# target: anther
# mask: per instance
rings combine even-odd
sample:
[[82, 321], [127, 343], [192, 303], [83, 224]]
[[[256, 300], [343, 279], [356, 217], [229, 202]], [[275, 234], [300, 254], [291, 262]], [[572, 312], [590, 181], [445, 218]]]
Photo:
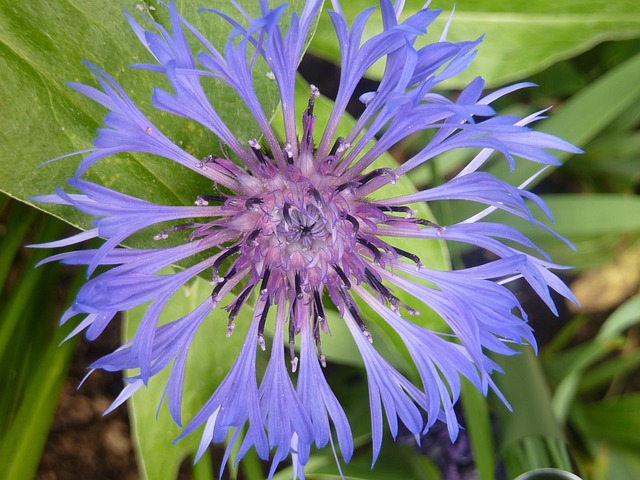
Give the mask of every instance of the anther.
[[380, 263], [381, 258], [381, 254], [377, 247], [363, 237], [360, 236], [356, 238], [356, 241], [368, 249], [372, 254], [374, 258], [373, 259], [373, 263], [378, 264]]
[[215, 163], [217, 158], [213, 155], [208, 155], [195, 165], [199, 168], [203, 168], [209, 163]]
[[270, 158], [262, 152], [262, 148], [260, 144], [254, 139], [248, 141], [248, 143], [254, 156], [261, 164], [265, 165], [269, 162]]
[[286, 143], [283, 148], [283, 153], [289, 165], [293, 165], [294, 161], [293, 154], [293, 149], [291, 144], [290, 143]]
[[215, 307], [218, 304], [220, 299], [218, 298], [221, 291], [224, 286], [232, 277], [236, 275], [237, 271], [235, 267], [234, 267], [227, 272], [226, 277], [219, 279], [219, 281], [213, 289], [211, 295], [212, 302]]
[[417, 268], [423, 267], [419, 257], [416, 255], [399, 248], [395, 247], [392, 246], [393, 251], [399, 255], [409, 259], [415, 263]]
[[290, 213], [291, 204], [285, 202], [283, 206], [282, 212], [285, 222], [287, 225], [287, 227], [293, 223]]
[[319, 90], [315, 85], [311, 84], [310, 87], [311, 94], [308, 102], [308, 106], [306, 112], [305, 112], [308, 116], [312, 116], [314, 110], [315, 98], [320, 96], [320, 94]]
[[[316, 188], [310, 186], [309, 190], [309, 194], [314, 198], [315, 202], [319, 205], [323, 205], [324, 201], [321, 194], [320, 193]], [[321, 211], [321, 213], [325, 213], [323, 212]]]
[[342, 268], [335, 264], [332, 266], [342, 281], [343, 282], [343, 286], [346, 290], [351, 288], [351, 283], [342, 269]]
[[235, 254], [240, 250], [240, 245], [236, 245], [221, 253], [219, 257], [215, 260], [212, 266], [213, 270], [217, 273], [221, 265], [226, 259]]
[[198, 206], [204, 206], [209, 205], [209, 202], [213, 202], [223, 204], [227, 199], [226, 197], [218, 195], [198, 195], [194, 203]]
[[325, 333], [329, 333], [326, 326], [326, 318], [324, 308], [320, 294], [318, 289], [314, 289], [313, 292], [314, 300], [314, 304], [315, 310], [317, 314], [317, 321], [319, 322], [322, 329]]
[[345, 295], [344, 297], [348, 307], [349, 311], [356, 322], [362, 333], [369, 343], [373, 343], [373, 339], [372, 336], [364, 322], [360, 316], [358, 311], [356, 307], [351, 303], [346, 301]]
[[357, 219], [352, 216], [348, 214], [346, 214], [345, 219], [353, 226], [351, 234], [354, 237], [356, 237], [358, 233], [359, 229], [359, 223]]
[[253, 211], [257, 211], [257, 205], [261, 205], [265, 202], [263, 200], [257, 197], [251, 197], [245, 201], [245, 207], [249, 210]]
[[427, 226], [438, 229], [442, 229], [444, 228], [435, 223], [428, 220], [419, 218], [415, 220], [415, 223], [421, 225]]
[[384, 212], [389, 212], [404, 213], [406, 219], [413, 217], [417, 212], [409, 207], [403, 206], [395, 206], [377, 205], [377, 208]]
[[252, 231], [248, 237], [247, 236], [246, 245], [247, 245], [251, 247], [254, 247], [258, 245], [257, 239], [261, 232], [261, 229], [257, 229], [253, 231]]
[[344, 137], [338, 137], [331, 150], [330, 151], [329, 156], [334, 156], [342, 154], [345, 151], [351, 146], [348, 142], [345, 141]]
[[195, 227], [195, 223], [187, 223], [173, 226], [167, 229], [162, 231], [153, 237], [154, 240], [162, 240], [168, 238], [169, 234], [180, 231], [191, 229]]
[[264, 333], [264, 329], [268, 313], [271, 303], [268, 298], [265, 303], [264, 307], [261, 313], [259, 322], [258, 327], [258, 342], [261, 348], [264, 352], [265, 348]]
[[339, 185], [335, 187], [336, 194], [346, 190], [352, 193], [353, 193], [354, 188], [355, 186], [354, 182], [350, 181]]
[[271, 271], [270, 268], [266, 267], [264, 272], [261, 283], [260, 288], [260, 295], [266, 295], [268, 291], [267, 286], [269, 279]]
[[301, 287], [301, 280], [300, 273], [295, 271], [294, 280], [296, 296], [297, 299], [302, 300], [303, 296], [302, 290]]
[[372, 180], [381, 176], [388, 176], [391, 180], [392, 186], [397, 181], [398, 177], [390, 168], [383, 168], [379, 169], [376, 169], [362, 176], [357, 180], [360, 187], [364, 185]]
[[241, 308], [244, 304], [246, 300], [249, 295], [253, 290], [255, 286], [253, 283], [244, 289], [237, 298], [227, 309], [230, 310], [228, 323], [230, 327], [233, 325], [233, 321], [238, 314]]

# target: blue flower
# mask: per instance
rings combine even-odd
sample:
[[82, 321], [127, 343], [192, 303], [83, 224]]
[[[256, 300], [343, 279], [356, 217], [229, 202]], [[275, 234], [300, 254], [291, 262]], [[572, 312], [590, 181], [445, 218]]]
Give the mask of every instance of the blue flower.
[[[153, 90], [152, 107], [202, 124], [218, 137], [229, 157], [194, 158], [156, 127], [108, 73], [88, 63], [101, 88], [74, 83], [70, 86], [108, 110], [102, 129], [68, 185], [81, 193], [66, 193], [61, 189], [38, 200], [71, 206], [96, 218], [94, 229], [40, 247], [63, 247], [98, 237], [105, 240], [100, 248], [57, 254], [48, 260], [87, 266], [91, 275], [61, 320], [82, 317], [72, 336], [83, 331], [90, 341], [100, 335], [118, 312], [149, 304], [133, 341], [95, 362], [92, 369], [137, 371], [111, 408], [115, 408], [162, 370], [170, 367], [166, 396], [171, 417], [181, 425], [180, 405], [187, 352], [203, 321], [227, 296], [228, 336], [232, 334], [235, 316], [243, 309], [254, 309], [247, 336], [232, 369], [197, 415], [185, 426], [182, 437], [205, 425], [198, 458], [211, 443], [232, 437], [227, 453], [239, 441], [239, 459], [252, 447], [262, 459], [272, 458], [272, 471], [290, 455], [300, 476], [313, 446], [326, 447], [335, 432], [343, 459], [348, 462], [354, 450], [348, 418], [323, 375], [322, 335], [330, 330], [326, 309], [337, 311], [353, 337], [368, 374], [374, 463], [381, 448], [384, 411], [391, 434], [397, 436], [400, 421], [418, 440], [436, 421], [446, 421], [452, 442], [460, 429], [454, 411], [463, 376], [484, 393], [497, 389], [490, 375], [500, 369], [487, 353], [513, 354], [511, 343], [536, 343], [525, 312], [505, 284], [522, 277], [554, 312], [550, 289], [572, 300], [572, 294], [552, 270], [558, 268], [530, 240], [510, 226], [483, 221], [487, 214], [498, 208], [545, 228], [528, 209], [531, 204], [549, 216], [544, 203], [532, 193], [479, 171], [491, 153], [497, 152], [513, 165], [515, 156], [546, 166], [560, 163], [548, 150], [579, 152], [564, 140], [528, 128], [543, 112], [522, 119], [497, 115], [490, 103], [528, 84], [519, 84], [482, 96], [483, 79], [474, 79], [453, 102], [432, 89], [465, 69], [476, 53], [477, 41], [454, 43], [442, 40], [417, 49], [414, 44], [440, 13], [426, 8], [399, 22], [402, 2], [380, 1], [383, 31], [364, 42], [361, 38], [373, 9], [361, 12], [350, 27], [336, 0], [330, 13], [342, 57], [342, 72], [334, 108], [322, 130], [315, 125], [314, 102], [320, 91], [312, 86], [308, 103], [302, 111], [293, 101], [296, 70], [309, 29], [322, 1], [308, 1], [300, 15], [287, 13], [286, 5], [271, 9], [261, 0], [262, 16], [254, 19], [241, 10], [243, 24], [213, 10], [233, 26], [224, 51], [219, 51], [170, 4], [171, 32], [151, 21], [157, 33], [148, 31], [127, 15], [134, 32], [158, 63], [136, 66], [164, 74], [173, 91]], [[159, 205], [120, 193], [80, 178], [95, 162], [122, 152], [141, 152], [165, 158], [208, 178], [218, 191], [193, 198], [195, 205]], [[383, 195], [379, 190], [442, 153], [459, 148], [476, 149], [477, 154], [450, 182], [410, 194]], [[257, 139], [237, 138], [212, 105], [200, 82], [210, 76], [227, 85], [245, 102], [262, 133], [262, 146]], [[489, 251], [495, 258], [479, 266], [452, 271], [433, 270], [419, 254], [423, 238], [466, 243]], [[402, 340], [415, 363], [422, 385], [414, 385], [377, 352], [367, 326], [371, 321], [387, 324]], [[251, 78], [257, 57], [267, 62], [279, 90], [285, 138], [277, 138], [258, 100]], [[211, 275], [213, 290], [191, 313], [161, 325], [158, 317], [170, 298], [196, 275]], [[337, 126], [360, 78], [379, 59], [387, 59], [379, 89], [362, 96], [364, 111], [347, 138], [336, 137]], [[486, 205], [482, 212], [456, 224], [444, 226], [418, 216], [412, 205], [456, 199]], [[376, 167], [376, 160], [389, 148], [418, 131], [431, 138], [421, 150], [395, 169]], [[169, 221], [176, 225], [157, 234], [157, 249], [128, 249], [117, 246], [146, 227]], [[427, 307], [441, 315], [451, 330], [446, 333], [430, 331], [405, 318]], [[274, 323], [268, 367], [261, 379], [256, 376], [256, 357], [266, 350], [265, 323]], [[162, 247], [162, 240], [183, 229], [189, 231], [189, 242], [173, 247]], [[393, 245], [396, 238], [415, 238], [416, 251], [408, 252]], [[173, 274], [159, 273], [167, 266], [192, 258], [191, 266]], [[378, 317], [364, 318], [358, 302], [369, 304]], [[405, 291], [414, 299], [408, 306], [392, 292]], [[202, 52], [194, 54], [186, 36], [193, 37]], [[290, 376], [282, 343], [289, 343]], [[303, 131], [296, 131], [296, 116], [302, 114]], [[279, 25], [285, 16], [290, 29], [283, 31]]]

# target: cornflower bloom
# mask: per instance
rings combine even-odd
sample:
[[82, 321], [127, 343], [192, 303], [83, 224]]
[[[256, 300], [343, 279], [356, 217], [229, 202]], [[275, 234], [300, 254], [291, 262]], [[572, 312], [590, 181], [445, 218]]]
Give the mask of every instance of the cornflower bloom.
[[[82, 316], [72, 335], [83, 332], [90, 341], [100, 335], [117, 313], [148, 303], [138, 331], [130, 342], [95, 362], [90, 368], [112, 371], [135, 370], [112, 408], [122, 403], [158, 372], [171, 365], [166, 394], [169, 411], [178, 425], [187, 352], [200, 326], [225, 298], [228, 323], [221, 330], [230, 336], [240, 310], [253, 309], [246, 339], [225, 379], [184, 429], [182, 437], [205, 425], [198, 458], [211, 443], [230, 439], [224, 464], [233, 445], [240, 442], [238, 459], [253, 447], [262, 460], [272, 458], [271, 476], [278, 464], [291, 454], [297, 474], [302, 476], [312, 445], [322, 449], [336, 435], [343, 459], [348, 462], [353, 452], [352, 434], [344, 410], [325, 379], [321, 337], [330, 330], [327, 309], [336, 310], [355, 341], [367, 372], [374, 462], [381, 448], [384, 410], [391, 435], [397, 436], [400, 421], [418, 439], [438, 420], [446, 421], [452, 442], [460, 429], [453, 408], [460, 394], [460, 377], [465, 377], [483, 393], [496, 389], [490, 375], [499, 368], [487, 353], [513, 354], [510, 343], [536, 344], [524, 310], [504, 284], [522, 277], [555, 313], [550, 289], [572, 300], [572, 294], [551, 270], [557, 267], [532, 242], [512, 227], [483, 220], [490, 211], [501, 209], [545, 228], [529, 210], [528, 202], [550, 216], [539, 197], [479, 171], [492, 152], [500, 153], [512, 164], [515, 156], [546, 166], [560, 163], [547, 149], [572, 152], [579, 150], [559, 138], [526, 127], [541, 117], [542, 111], [523, 119], [497, 115], [490, 103], [529, 84], [517, 84], [482, 96], [483, 80], [477, 77], [452, 102], [432, 89], [467, 68], [480, 40], [457, 43], [440, 40], [418, 49], [413, 45], [440, 13], [426, 8], [400, 21], [403, 1], [381, 0], [382, 32], [363, 42], [362, 35], [373, 9], [364, 10], [349, 27], [337, 0], [329, 12], [341, 50], [342, 70], [335, 105], [325, 126], [315, 125], [314, 103], [320, 91], [312, 86], [307, 108], [295, 108], [294, 93], [296, 70], [308, 31], [323, 2], [308, 1], [299, 15], [261, 0], [261, 17], [253, 18], [238, 7], [243, 23], [213, 10], [233, 26], [223, 52], [217, 49], [169, 3], [171, 30], [150, 20], [155, 32], [147, 31], [127, 14], [132, 29], [158, 63], [138, 66], [163, 74], [174, 92], [154, 89], [151, 105], [157, 109], [201, 124], [218, 137], [227, 154], [196, 158], [177, 145], [148, 119], [110, 75], [88, 63], [101, 88], [74, 83], [70, 86], [108, 110], [104, 125], [79, 167], [69, 185], [81, 192], [38, 196], [39, 201], [68, 205], [96, 217], [94, 229], [40, 247], [63, 247], [98, 237], [105, 240], [100, 248], [61, 253], [47, 260], [88, 266], [90, 277], [60, 321]], [[148, 153], [173, 161], [211, 180], [213, 190], [194, 198], [195, 205], [156, 205], [80, 178], [93, 164], [106, 157], [126, 152]], [[477, 154], [450, 182], [408, 194], [383, 195], [379, 190], [442, 153], [458, 148], [477, 149]], [[213, 107], [202, 86], [202, 78], [211, 76], [231, 88], [247, 105], [264, 139], [238, 139]], [[494, 259], [476, 267], [444, 272], [427, 267], [430, 258], [420, 258], [420, 242], [434, 240], [468, 243], [492, 253]], [[413, 359], [422, 385], [414, 385], [375, 350], [367, 324], [381, 321], [395, 331]], [[360, 97], [366, 108], [348, 136], [338, 138], [335, 131], [360, 78], [380, 58], [387, 62], [378, 90]], [[172, 296], [196, 275], [210, 275], [213, 290], [192, 312], [161, 325], [158, 316]], [[279, 92], [285, 138], [278, 140], [254, 90], [253, 73], [257, 61], [266, 61]], [[412, 205], [454, 199], [487, 205], [483, 212], [458, 223], [444, 226], [418, 215]], [[430, 139], [423, 148], [396, 169], [375, 166], [381, 154], [410, 135], [427, 131]], [[117, 246], [142, 229], [165, 221], [176, 225], [157, 233], [158, 249], [129, 249]], [[444, 318], [451, 331], [434, 332], [402, 317], [429, 308]], [[266, 323], [273, 322], [270, 358], [264, 376], [257, 378], [255, 357], [267, 348], [264, 335]], [[163, 248], [161, 242], [176, 231], [190, 231], [187, 243]], [[415, 239], [416, 251], [406, 251], [393, 245], [398, 237]], [[166, 267], [191, 257], [191, 265], [175, 273], [159, 272]], [[357, 302], [367, 303], [378, 316], [365, 319]], [[393, 293], [402, 290], [413, 298], [409, 305]], [[200, 45], [197, 56], [188, 43], [188, 35]], [[285, 352], [287, 343], [293, 376], [289, 375]], [[296, 115], [302, 114], [302, 132], [296, 130]], [[280, 25], [285, 15], [290, 26], [285, 32]]]

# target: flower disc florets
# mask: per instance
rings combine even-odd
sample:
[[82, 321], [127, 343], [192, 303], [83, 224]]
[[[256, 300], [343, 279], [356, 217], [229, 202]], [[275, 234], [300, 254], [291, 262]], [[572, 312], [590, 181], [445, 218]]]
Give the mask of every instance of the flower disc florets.
[[[191, 224], [174, 227], [157, 235], [157, 239], [167, 238], [169, 232], [185, 228], [194, 228], [190, 240], [201, 239], [221, 229], [235, 234], [236, 242], [221, 253], [213, 264], [213, 300], [216, 305], [228, 289], [229, 283], [245, 282], [240, 294], [227, 309], [229, 313], [228, 336], [234, 330], [233, 320], [253, 291], [257, 290], [264, 303], [258, 333], [260, 346], [265, 350], [264, 329], [269, 308], [281, 298], [288, 299], [290, 312], [289, 339], [293, 370], [297, 367], [294, 344], [302, 322], [312, 322], [317, 350], [321, 363], [326, 365], [320, 344], [319, 328], [328, 334], [323, 298], [325, 291], [340, 310], [349, 309], [367, 338], [371, 338], [355, 304], [345, 292], [351, 285], [365, 283], [396, 310], [401, 302], [383, 285], [379, 275], [372, 271], [372, 266], [385, 267], [403, 256], [413, 260], [418, 268], [422, 265], [417, 256], [389, 245], [375, 236], [378, 224], [391, 224], [415, 227], [420, 223], [440, 228], [425, 220], [413, 218], [414, 211], [404, 206], [386, 207], [361, 198], [358, 193], [362, 187], [377, 179], [388, 177], [395, 181], [393, 172], [389, 169], [377, 169], [347, 182], [333, 171], [350, 146], [340, 137], [328, 155], [318, 158], [313, 146], [314, 100], [320, 92], [311, 85], [312, 93], [303, 117], [305, 143], [298, 145], [297, 155], [292, 154], [289, 143], [281, 148], [288, 165], [281, 169], [255, 139], [247, 142], [258, 165], [259, 177], [242, 170], [228, 160], [210, 156], [199, 166], [223, 165], [235, 175], [241, 195], [202, 195], [197, 198], [196, 205], [203, 206], [218, 202], [226, 214], [224, 218], [203, 224]], [[225, 272], [221, 272], [222, 264], [232, 258]], [[403, 218], [390, 214], [401, 213]], [[409, 312], [416, 313], [414, 309], [407, 307]], [[304, 309], [300, 305], [312, 305]]]

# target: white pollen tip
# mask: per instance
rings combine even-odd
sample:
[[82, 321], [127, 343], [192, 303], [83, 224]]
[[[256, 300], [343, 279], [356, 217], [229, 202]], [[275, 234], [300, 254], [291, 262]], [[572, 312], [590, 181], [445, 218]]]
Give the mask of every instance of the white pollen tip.
[[258, 343], [262, 351], [265, 351], [266, 349], [266, 344], [264, 338], [262, 334], [259, 334], [258, 337]]
[[260, 295], [264, 295], [268, 293], [268, 290], [269, 289], [265, 288], [260, 291]]
[[373, 338], [371, 334], [368, 330], [366, 330], [362, 332], [364, 336], [370, 344], [373, 344]]
[[254, 139], [252, 139], [248, 141], [249, 146], [253, 148], [260, 148], [260, 144]]
[[228, 338], [231, 336], [235, 328], [235, 323], [231, 323], [228, 327], [227, 329], [226, 336]]
[[318, 97], [320, 96], [320, 92], [318, 88], [315, 85], [311, 84], [310, 87], [311, 93], [314, 97]]
[[297, 356], [293, 358], [291, 362], [291, 369], [292, 373], [295, 373], [297, 371], [298, 363], [298, 358]]
[[270, 80], [274, 80], [276, 79], [275, 74], [271, 71], [270, 71], [266, 73], [266, 78]]
[[326, 362], [326, 358], [322, 353], [319, 357], [320, 364], [321, 364], [323, 368], [326, 368], [327, 363]]
[[168, 234], [163, 232], [161, 232], [153, 237], [154, 240], [163, 240], [168, 238]]

